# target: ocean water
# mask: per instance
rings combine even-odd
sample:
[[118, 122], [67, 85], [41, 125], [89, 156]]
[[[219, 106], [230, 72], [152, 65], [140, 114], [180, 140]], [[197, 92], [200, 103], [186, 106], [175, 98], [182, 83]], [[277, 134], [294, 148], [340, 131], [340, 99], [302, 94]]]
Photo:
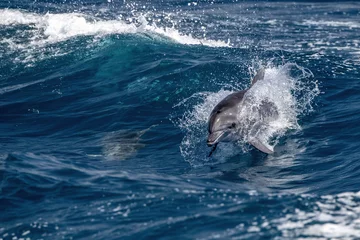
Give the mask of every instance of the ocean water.
[[[356, 2], [218, 1], [150, 0], [146, 1], [84, 0], [18, 0], [0, 1], [0, 239], [360, 239], [360, 4]], [[206, 144], [208, 117], [213, 107], [231, 92], [248, 88], [252, 77], [260, 67], [265, 67], [265, 78], [249, 91], [255, 107], [257, 100], [267, 98], [277, 106], [280, 118], [268, 125], [262, 140], [274, 147], [275, 154], [267, 155], [255, 149], [244, 140], [232, 143], [220, 143], [212, 158], [207, 157], [210, 151]]]

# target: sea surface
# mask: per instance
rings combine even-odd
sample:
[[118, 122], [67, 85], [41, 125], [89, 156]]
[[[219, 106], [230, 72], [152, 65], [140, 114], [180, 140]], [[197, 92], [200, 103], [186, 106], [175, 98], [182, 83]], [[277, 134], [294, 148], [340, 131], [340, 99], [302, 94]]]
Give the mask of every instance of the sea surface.
[[[340, 1], [289, 1], [151, 0], [144, 1], [118, 0], [13, 0], [0, 3], [0, 239], [308, 239], [360, 239], [360, 3]], [[257, 98], [265, 98], [275, 104], [279, 112], [280, 118], [267, 127], [262, 140], [275, 148], [275, 154], [263, 154], [245, 141], [222, 143], [210, 158], [210, 148], [206, 145], [208, 117], [214, 106], [231, 92], [248, 88], [252, 78], [260, 68], [265, 68], [264, 80], [257, 82], [250, 90], [254, 105]]]

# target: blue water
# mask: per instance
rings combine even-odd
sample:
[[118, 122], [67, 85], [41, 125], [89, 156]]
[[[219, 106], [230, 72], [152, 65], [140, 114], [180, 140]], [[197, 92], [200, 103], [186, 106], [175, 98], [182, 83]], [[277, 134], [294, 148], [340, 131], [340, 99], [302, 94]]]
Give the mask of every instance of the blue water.
[[[0, 239], [301, 239], [360, 239], [360, 153], [360, 39], [360, 4], [356, 2], [185, 1], [181, 0], [161, 1], [22, 1], [0, 1]], [[266, 140], [275, 146], [275, 154], [263, 154], [244, 142], [220, 144], [213, 157], [206, 157], [210, 150], [206, 145], [207, 118], [215, 104], [232, 91], [249, 87], [251, 77], [260, 66], [266, 69], [264, 84], [258, 86], [258, 92], [272, 97], [283, 114], [282, 119], [275, 124], [272, 137]]]

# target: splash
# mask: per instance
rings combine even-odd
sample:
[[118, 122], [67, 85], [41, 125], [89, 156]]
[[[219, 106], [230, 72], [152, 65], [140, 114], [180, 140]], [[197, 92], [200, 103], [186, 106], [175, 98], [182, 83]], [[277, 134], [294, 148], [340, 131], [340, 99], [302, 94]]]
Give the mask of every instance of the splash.
[[238, 119], [242, 124], [242, 129], [251, 129], [248, 131], [241, 131], [238, 142], [234, 143], [223, 143], [219, 144], [218, 149], [214, 154], [214, 159], [207, 158], [209, 150], [206, 144], [208, 118], [215, 105], [232, 92], [223, 89], [217, 92], [213, 93], [208, 92], [195, 94], [191, 99], [192, 101], [185, 100], [176, 106], [190, 109], [184, 113], [178, 124], [185, 135], [180, 147], [181, 155], [193, 166], [201, 166], [205, 164], [212, 164], [224, 161], [242, 152], [248, 152], [250, 148], [247, 143], [252, 136], [252, 130], [254, 123], [258, 117], [257, 110], [264, 100], [274, 104], [278, 112], [278, 117], [268, 121], [258, 138], [272, 148], [278, 143], [279, 139], [287, 134], [291, 130], [300, 131], [299, 119], [313, 110], [312, 106], [314, 98], [319, 94], [318, 82], [310, 80], [314, 77], [310, 71], [295, 64], [288, 63], [280, 66], [268, 66], [265, 71], [265, 77], [263, 81], [258, 81], [253, 87], [249, 89], [245, 97], [247, 104], [238, 112]]

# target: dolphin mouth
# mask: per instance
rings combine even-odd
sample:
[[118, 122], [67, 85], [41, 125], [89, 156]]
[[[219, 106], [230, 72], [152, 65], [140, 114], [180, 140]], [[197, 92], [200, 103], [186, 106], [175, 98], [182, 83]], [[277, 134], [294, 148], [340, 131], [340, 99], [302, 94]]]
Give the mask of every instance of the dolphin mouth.
[[218, 141], [219, 143], [221, 138], [225, 133], [225, 131], [218, 131], [216, 132], [210, 133], [208, 137], [207, 142], [208, 147], [210, 147], [218, 143]]

